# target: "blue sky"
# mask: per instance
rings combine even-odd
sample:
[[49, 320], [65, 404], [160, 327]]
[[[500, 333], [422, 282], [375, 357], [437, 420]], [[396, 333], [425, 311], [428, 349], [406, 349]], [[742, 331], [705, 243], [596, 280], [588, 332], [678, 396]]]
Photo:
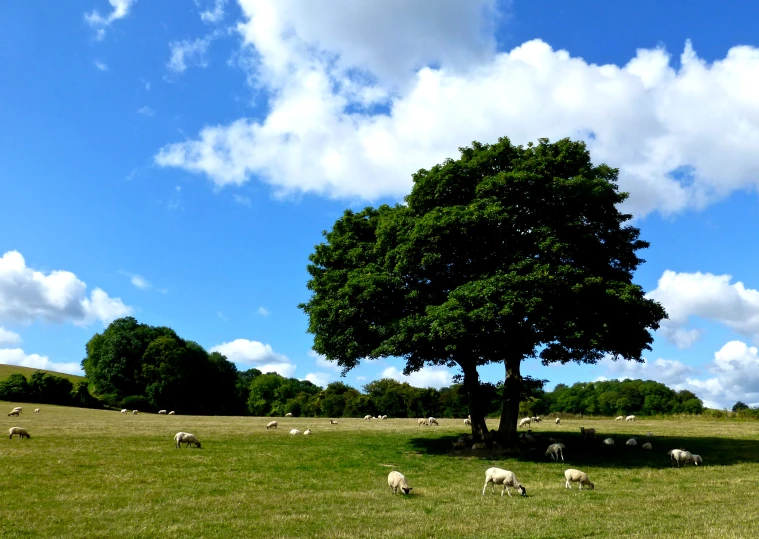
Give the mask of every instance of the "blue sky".
[[[311, 353], [306, 317], [295, 306], [308, 298], [306, 258], [344, 209], [397, 202], [410, 190], [410, 173], [456, 156], [458, 147], [508, 136], [516, 143], [567, 136], [587, 140], [593, 159], [621, 168], [620, 186], [632, 194], [626, 206], [651, 246], [635, 279], [671, 313], [643, 364], [603, 362], [596, 366], [543, 366], [528, 360], [525, 372], [557, 383], [621, 377], [650, 378], [694, 391], [711, 406], [729, 406], [737, 400], [759, 404], [759, 282], [753, 250], [759, 216], [756, 191], [759, 180], [759, 42], [754, 26], [759, 7], [743, 2], [559, 2], [436, 1], [330, 2], [328, 7], [303, 0], [70, 0], [66, 2], [5, 2], [0, 14], [0, 361], [77, 373], [87, 340], [116, 317], [131, 314], [144, 323], [172, 326], [181, 336], [222, 351], [241, 368], [259, 367], [323, 384], [339, 378], [339, 371]], [[402, 361], [384, 360], [364, 363], [345, 378], [354, 387], [387, 375], [401, 380]], [[414, 385], [447, 385], [454, 372], [434, 367], [411, 376]], [[483, 369], [483, 378], [495, 382], [504, 376], [500, 365]]]

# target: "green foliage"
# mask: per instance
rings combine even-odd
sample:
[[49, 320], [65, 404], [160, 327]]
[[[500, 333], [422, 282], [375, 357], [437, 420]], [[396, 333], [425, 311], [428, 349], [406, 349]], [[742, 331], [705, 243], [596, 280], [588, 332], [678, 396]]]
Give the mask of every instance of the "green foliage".
[[750, 407], [746, 404], [741, 401], [738, 401], [733, 405], [732, 410], [733, 412], [737, 412], [749, 409]]
[[78, 381], [75, 389], [70, 379], [38, 370], [32, 373], [29, 380], [22, 374], [16, 373], [12, 374], [6, 379], [0, 382], [0, 400], [5, 400], [21, 402], [31, 402], [72, 406], [80, 406], [94, 408], [100, 407], [99, 401], [90, 395], [87, 382], [83, 380]]

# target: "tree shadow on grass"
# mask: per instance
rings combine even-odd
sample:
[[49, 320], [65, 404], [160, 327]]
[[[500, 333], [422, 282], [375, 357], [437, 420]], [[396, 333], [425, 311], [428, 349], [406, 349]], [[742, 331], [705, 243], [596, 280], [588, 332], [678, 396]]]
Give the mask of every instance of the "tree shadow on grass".
[[[565, 463], [579, 467], [585, 465], [596, 467], [621, 468], [666, 468], [672, 466], [668, 452], [672, 449], [684, 449], [702, 457], [704, 466], [721, 465], [720, 466], [759, 462], [759, 440], [712, 437], [664, 436], [637, 436], [638, 446], [625, 445], [631, 434], [609, 434], [593, 440], [584, 440], [579, 433], [555, 432], [541, 432], [536, 442], [510, 450], [489, 450], [453, 449], [452, 442], [458, 440], [457, 435], [438, 438], [412, 438], [409, 443], [415, 450], [432, 455], [445, 455], [456, 458], [514, 459], [527, 462], [554, 462], [544, 453], [552, 442], [546, 438], [553, 437], [565, 445], [564, 455]], [[615, 439], [615, 446], [602, 445], [602, 440], [608, 437]], [[651, 450], [642, 449], [642, 444], [648, 441], [653, 445]]]

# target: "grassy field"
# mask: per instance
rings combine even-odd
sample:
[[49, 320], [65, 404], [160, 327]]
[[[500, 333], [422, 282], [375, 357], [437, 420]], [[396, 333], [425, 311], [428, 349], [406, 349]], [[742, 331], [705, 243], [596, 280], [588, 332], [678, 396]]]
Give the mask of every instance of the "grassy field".
[[[334, 427], [325, 419], [278, 418], [280, 429], [268, 431], [263, 427], [271, 418], [123, 415], [119, 413], [42, 405], [41, 415], [31, 414], [36, 405], [26, 403], [21, 418], [1, 416], [7, 427], [23, 426], [33, 438], [5, 440], [0, 456], [4, 479], [0, 484], [0, 537], [567, 537], [643, 536], [674, 537], [755, 537], [759, 535], [759, 423], [718, 420], [640, 420], [633, 425], [607, 420], [565, 420], [560, 427], [544, 421], [532, 430], [561, 438], [566, 443], [566, 463], [553, 463], [543, 455], [547, 442], [532, 452], [515, 458], [482, 451], [451, 452], [451, 440], [466, 432], [460, 420], [441, 420], [441, 427], [418, 427], [413, 419], [366, 422], [344, 418]], [[486, 469], [492, 465], [512, 470], [527, 489], [527, 498], [481, 494]], [[653, 452], [619, 446], [610, 449], [580, 441], [578, 426], [595, 426], [600, 436], [617, 436], [621, 442], [634, 434], [653, 433]], [[681, 446], [703, 456], [705, 466], [671, 470], [666, 451]], [[575, 466], [587, 472], [597, 488], [593, 491], [564, 490], [563, 469]], [[392, 468], [403, 472], [414, 489], [411, 496], [391, 495], [386, 479]], [[180, 430], [196, 433], [204, 448], [175, 450], [172, 436]], [[288, 435], [292, 427], [313, 429], [312, 437]], [[0, 403], [0, 410], [10, 409], [18, 403]]]
[[23, 374], [28, 380], [35, 371], [39, 370], [44, 373], [52, 374], [58, 376], [69, 379], [75, 386], [80, 381], [84, 381], [86, 377], [45, 370], [12, 365], [0, 364], [0, 380], [5, 380], [12, 374]]

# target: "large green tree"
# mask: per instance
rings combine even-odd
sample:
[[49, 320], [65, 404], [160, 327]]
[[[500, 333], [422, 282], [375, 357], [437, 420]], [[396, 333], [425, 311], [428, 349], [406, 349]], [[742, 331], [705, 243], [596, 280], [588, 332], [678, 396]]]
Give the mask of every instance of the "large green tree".
[[542, 138], [537, 145], [515, 146], [505, 137], [492, 146], [476, 143], [460, 149], [461, 157], [413, 174], [414, 185], [404, 204], [344, 212], [309, 258], [311, 299], [301, 307], [309, 317], [309, 331], [314, 334], [314, 349], [348, 371], [364, 359], [396, 356], [406, 359], [406, 374], [428, 365], [458, 366], [462, 370], [476, 438], [487, 438], [477, 367], [495, 362], [504, 364], [504, 383], [499, 436], [513, 442], [520, 401], [525, 394], [521, 366], [523, 359], [537, 356], [544, 364], [573, 362], [594, 363], [604, 356], [640, 361], [643, 350], [650, 349], [651, 333], [667, 315], [661, 305], [645, 297], [642, 288], [632, 282], [634, 270], [643, 262], [635, 253], [648, 246], [636, 228], [625, 224], [631, 217], [618, 209], [628, 195], [617, 190], [618, 170], [604, 165], [594, 166], [584, 143], [565, 139], [554, 143]]

